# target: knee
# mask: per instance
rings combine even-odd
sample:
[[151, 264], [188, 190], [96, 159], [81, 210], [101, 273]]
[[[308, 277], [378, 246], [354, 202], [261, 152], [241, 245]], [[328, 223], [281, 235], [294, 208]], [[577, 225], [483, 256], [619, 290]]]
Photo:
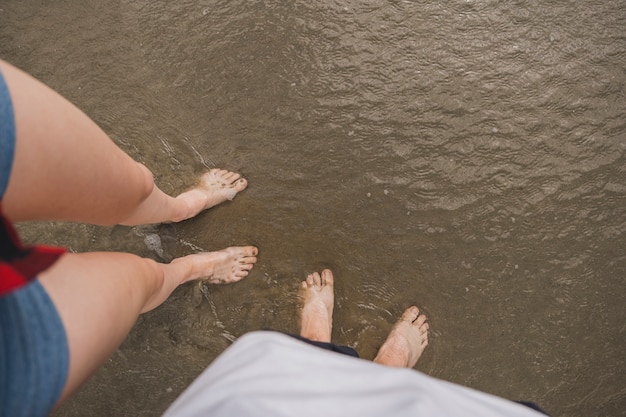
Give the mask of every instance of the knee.
[[143, 289], [144, 291], [142, 306], [139, 313], [144, 313], [157, 307], [165, 301], [174, 288], [170, 288], [167, 281], [163, 265], [151, 259], [145, 258], [140, 258], [139, 264], [142, 270], [140, 273], [143, 276], [148, 278]]
[[150, 277], [149, 281], [151, 287], [149, 292], [153, 294], [160, 293], [164, 289], [165, 285], [165, 274], [161, 264], [151, 259], [147, 258], [139, 258], [140, 260], [139, 266], [144, 270], [140, 273], [144, 276]]
[[144, 202], [149, 199], [155, 188], [153, 175], [149, 169], [144, 165], [137, 162], [138, 175], [134, 174], [131, 187], [128, 188], [124, 198], [118, 199], [118, 202], [123, 202], [118, 207], [115, 214], [113, 214], [110, 224], [114, 224], [135, 225], [140, 223], [135, 218], [138, 211]]
[[152, 193], [155, 187], [154, 177], [151, 171], [144, 165], [138, 162], [137, 164], [141, 173], [141, 180], [138, 188], [140, 192], [138, 196], [139, 204], [148, 198]]

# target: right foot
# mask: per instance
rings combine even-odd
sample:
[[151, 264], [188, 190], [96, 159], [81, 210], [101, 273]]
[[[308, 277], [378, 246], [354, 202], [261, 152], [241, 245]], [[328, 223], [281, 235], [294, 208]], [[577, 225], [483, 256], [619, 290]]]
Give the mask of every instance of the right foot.
[[330, 342], [332, 330], [332, 316], [334, 300], [334, 292], [333, 288], [334, 280], [331, 270], [325, 269], [321, 275], [316, 272], [312, 274], [308, 275], [307, 279], [301, 283], [300, 295], [303, 301], [303, 306], [301, 314], [301, 336], [315, 341], [326, 342]]
[[388, 366], [412, 368], [417, 362], [428, 343], [428, 334], [429, 326], [426, 320], [426, 316], [419, 313], [418, 307], [412, 306], [405, 311], [402, 316], [393, 327], [389, 335], [373, 361]]
[[202, 253], [195, 254], [174, 260], [173, 262], [182, 261], [191, 262], [191, 271], [189, 280], [203, 279], [213, 284], [224, 284], [236, 282], [247, 276], [249, 272], [253, 267], [257, 260], [258, 248], [251, 246], [245, 247], [230, 247], [219, 251]]

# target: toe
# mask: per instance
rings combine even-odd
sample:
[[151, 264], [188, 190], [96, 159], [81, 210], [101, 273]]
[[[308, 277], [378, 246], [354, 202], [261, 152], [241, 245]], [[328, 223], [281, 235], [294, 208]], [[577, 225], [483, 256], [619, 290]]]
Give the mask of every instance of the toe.
[[240, 174], [233, 172], [226, 171], [223, 175], [223, 179], [227, 182], [232, 184], [233, 183], [239, 179], [241, 178]]
[[221, 179], [227, 171], [218, 168], [208, 171], [210, 172], [206, 174], [207, 179], [217, 180], [221, 180]]
[[413, 322], [413, 326], [420, 328], [421, 328], [424, 323], [425, 323], [427, 318], [426, 317], [424, 314], [420, 314]]
[[321, 286], [321, 278], [319, 274], [319, 273], [316, 272], [312, 274], [311, 275], [313, 279], [314, 285], [319, 286]]
[[415, 321], [419, 314], [419, 310], [416, 306], [412, 306], [405, 310], [405, 311], [402, 316], [402, 320], [408, 321], [408, 322], [412, 323]]
[[242, 257], [240, 258], [254, 257], [258, 254], [258, 250], [256, 247], [252, 246], [247, 246], [245, 247], [236, 248], [234, 249], [238, 249], [236, 255], [237, 256]]
[[254, 264], [257, 262], [257, 258], [253, 256], [248, 256], [250, 257], [244, 257], [239, 260], [239, 263], [240, 265], [249, 264], [253, 265]]
[[313, 274], [309, 274], [306, 279], [306, 283], [309, 288], [315, 284], [314, 279], [314, 278]]
[[234, 186], [233, 186], [236, 191], [239, 192], [243, 190], [247, 187], [247, 180], [240, 178], [234, 182]]
[[250, 271], [253, 267], [255, 265], [248, 263], [246, 264], [241, 264], [239, 267], [241, 270]]
[[248, 276], [249, 272], [246, 270], [237, 270], [234, 275], [238, 278], [238, 280], [243, 278], [247, 276]]
[[332, 272], [328, 269], [326, 269], [322, 271], [322, 282], [324, 285], [328, 285], [332, 286], [334, 281], [334, 278]]

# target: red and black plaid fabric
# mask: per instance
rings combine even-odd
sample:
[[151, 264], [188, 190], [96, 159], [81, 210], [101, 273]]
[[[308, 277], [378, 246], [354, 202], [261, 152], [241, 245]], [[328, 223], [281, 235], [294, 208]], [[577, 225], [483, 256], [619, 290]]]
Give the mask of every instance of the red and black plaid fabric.
[[10, 292], [26, 284], [41, 272], [48, 268], [66, 251], [62, 248], [45, 246], [26, 246], [22, 245], [15, 229], [11, 223], [3, 216], [0, 204], [0, 295]]

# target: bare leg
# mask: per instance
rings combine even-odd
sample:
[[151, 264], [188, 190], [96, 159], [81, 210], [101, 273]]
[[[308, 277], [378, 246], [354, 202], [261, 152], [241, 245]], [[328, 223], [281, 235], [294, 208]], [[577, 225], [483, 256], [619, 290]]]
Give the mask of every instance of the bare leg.
[[311, 340], [322, 342], [330, 342], [332, 330], [332, 318], [334, 299], [334, 279], [331, 271], [325, 268], [321, 275], [316, 272], [312, 274], [308, 275], [307, 279], [301, 283], [300, 295], [303, 300], [303, 306], [301, 316], [301, 330], [300, 335]]
[[86, 115], [63, 97], [22, 71], [0, 60], [0, 68], [10, 91], [15, 116], [16, 134], [15, 154], [8, 187], [2, 202], [4, 213], [13, 221], [50, 219], [85, 222], [104, 225], [117, 224], [140, 224], [178, 221], [195, 216], [200, 211], [232, 198], [248, 184], [236, 174], [221, 170], [213, 170], [201, 178], [199, 186], [175, 198], [165, 194], [155, 185], [150, 171], [125, 153]]
[[[120, 222], [120, 224], [131, 225], [182, 221], [193, 217], [203, 210], [213, 207], [227, 200], [231, 200], [241, 191], [247, 187], [247, 181], [236, 173], [220, 169], [212, 169], [200, 178], [200, 184], [194, 188], [179, 195], [175, 198], [168, 196], [155, 186], [150, 196], [140, 204], [128, 218]], [[165, 213], [170, 213], [165, 217]]]
[[221, 251], [195, 254], [176, 259], [169, 264], [162, 264], [130, 254], [118, 253], [105, 253], [65, 254], [51, 268], [40, 274], [39, 279], [53, 301], [61, 317], [67, 336], [70, 353], [69, 375], [60, 402], [66, 398], [83, 382], [97, 370], [125, 338], [140, 314], [159, 306], [178, 285], [191, 280], [204, 278], [213, 283], [221, 282], [226, 283], [235, 282], [245, 277], [256, 262], [257, 249], [253, 247], [231, 247]]
[[418, 307], [412, 306], [405, 311], [402, 316], [395, 324], [386, 340], [373, 361], [387, 366], [412, 368], [417, 362], [428, 343], [428, 332], [429, 326], [426, 322], [426, 316], [419, 313]]

